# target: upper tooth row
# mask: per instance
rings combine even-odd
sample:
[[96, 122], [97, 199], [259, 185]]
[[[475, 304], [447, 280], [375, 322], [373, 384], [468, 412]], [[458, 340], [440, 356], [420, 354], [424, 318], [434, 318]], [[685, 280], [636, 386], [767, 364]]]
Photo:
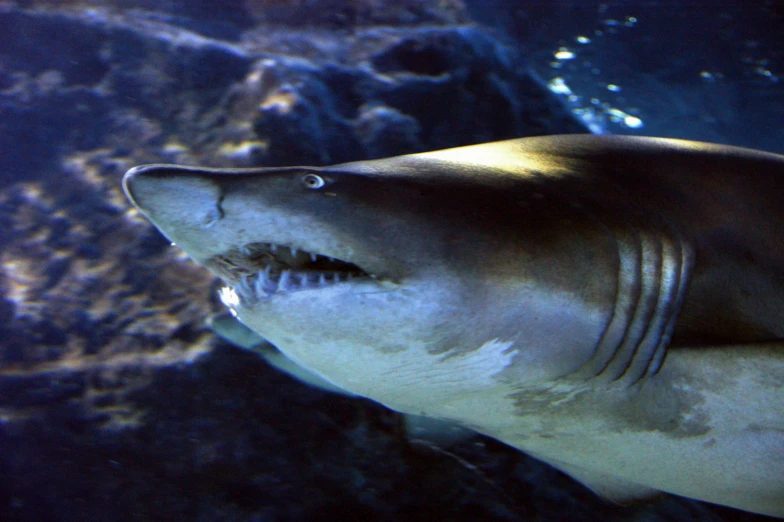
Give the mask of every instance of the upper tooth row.
[[[292, 258], [296, 258], [299, 252], [299, 250], [295, 248], [291, 247], [281, 246], [274, 244], [270, 244], [270, 251], [272, 254], [276, 254], [279, 248], [288, 249]], [[314, 253], [309, 253], [310, 258], [312, 262], [316, 262], [319, 256]], [[334, 263], [335, 259], [329, 256], [322, 256], [327, 258], [330, 261]]]

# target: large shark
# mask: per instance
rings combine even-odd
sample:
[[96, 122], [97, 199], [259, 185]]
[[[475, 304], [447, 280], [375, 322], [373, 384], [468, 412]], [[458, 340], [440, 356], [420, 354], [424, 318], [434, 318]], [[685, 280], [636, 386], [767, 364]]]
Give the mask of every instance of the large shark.
[[784, 518], [784, 156], [739, 148], [671, 139], [597, 136], [558, 136], [520, 139], [334, 166], [220, 170], [162, 165], [140, 166], [126, 173], [123, 186], [132, 203], [191, 258], [225, 280], [222, 298], [238, 319], [300, 365], [344, 390], [375, 400], [401, 412], [456, 422], [509, 444], [555, 466], [610, 500], [629, 503], [667, 492]]

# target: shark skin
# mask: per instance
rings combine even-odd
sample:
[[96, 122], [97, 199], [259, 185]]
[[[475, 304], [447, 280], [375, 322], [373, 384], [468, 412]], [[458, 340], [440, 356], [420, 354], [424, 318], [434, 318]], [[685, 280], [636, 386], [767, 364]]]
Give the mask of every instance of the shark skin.
[[665, 492], [784, 518], [784, 156], [727, 146], [659, 138], [578, 135], [527, 138], [334, 166], [216, 170], [165, 165], [140, 166], [126, 173], [123, 186], [132, 203], [192, 259], [226, 281], [221, 297], [238, 319], [298, 364], [342, 389], [372, 399], [401, 412], [452, 421], [505, 442], [559, 468], [607, 499], [622, 503], [648, 499]]
[[[278, 370], [287, 374], [303, 384], [328, 392], [346, 396], [355, 397], [355, 395], [339, 388], [322, 377], [301, 367], [289, 359], [270, 343], [237, 320], [231, 313], [226, 312], [208, 318], [206, 323], [218, 336], [237, 347], [257, 354]], [[455, 423], [417, 415], [403, 414], [403, 425], [407, 439], [415, 443], [423, 443], [438, 447], [447, 447], [467, 441], [475, 436], [474, 432]]]

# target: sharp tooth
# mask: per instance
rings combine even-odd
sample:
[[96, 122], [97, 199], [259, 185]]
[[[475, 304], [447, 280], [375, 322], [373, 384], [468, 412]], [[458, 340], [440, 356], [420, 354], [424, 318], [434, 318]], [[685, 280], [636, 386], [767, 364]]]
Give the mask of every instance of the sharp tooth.
[[292, 247], [290, 247], [290, 250], [292, 258], [296, 258], [298, 253], [298, 250]]
[[270, 279], [270, 273], [271, 267], [269, 264], [263, 271], [259, 273], [255, 284], [255, 288], [256, 292], [259, 296], [263, 295], [267, 295], [275, 291], [275, 287], [274, 283]]
[[310, 255], [311, 261], [315, 263], [317, 260], [317, 255], [313, 253], [310, 253]]
[[322, 287], [327, 285], [327, 283], [325, 275], [322, 273], [319, 274], [318, 285]]
[[287, 291], [291, 278], [290, 270], [284, 270], [281, 275], [278, 288], [282, 291]]
[[248, 278], [249, 278], [248, 274], [242, 274], [239, 283], [239, 287], [242, 293], [247, 294], [251, 293], [251, 288], [249, 284]]
[[265, 277], [263, 273], [260, 273], [258, 277], [255, 282], [255, 293], [259, 296], [266, 294], [265, 287]]
[[271, 244], [270, 247], [270, 252], [274, 254], [276, 253], [277, 249], [277, 245], [273, 244]]

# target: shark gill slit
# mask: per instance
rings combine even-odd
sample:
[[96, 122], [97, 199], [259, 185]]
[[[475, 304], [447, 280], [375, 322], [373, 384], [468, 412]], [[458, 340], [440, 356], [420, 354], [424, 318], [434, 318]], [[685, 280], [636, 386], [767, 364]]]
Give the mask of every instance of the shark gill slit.
[[602, 333], [591, 357], [579, 368], [567, 377], [578, 380], [593, 379], [600, 375], [608, 366], [623, 342], [630, 324], [629, 318], [634, 315], [639, 298], [640, 287], [639, 283], [641, 266], [639, 257], [641, 250], [639, 238], [636, 232], [630, 230], [621, 234], [615, 233], [605, 226], [608, 232], [615, 240], [618, 265], [616, 276], [616, 294], [612, 314]]
[[661, 343], [662, 336], [666, 325], [669, 321], [672, 309], [671, 304], [675, 296], [676, 284], [673, 288], [673, 280], [679, 278], [679, 270], [673, 270], [672, 263], [674, 259], [673, 252], [677, 247], [663, 236], [656, 234], [652, 239], [656, 242], [658, 255], [650, 260], [655, 277], [651, 278], [652, 289], [651, 294], [651, 313], [646, 319], [643, 329], [644, 334], [638, 341], [632, 353], [632, 357], [622, 375], [617, 378], [632, 383], [637, 382], [647, 375], [651, 362], [656, 356], [658, 350], [666, 349], [666, 345]]
[[619, 253], [623, 259], [625, 253], [629, 257], [628, 261], [621, 264], [630, 267], [634, 270], [620, 271], [619, 277], [632, 276], [628, 282], [629, 287], [634, 290], [629, 300], [634, 304], [625, 310], [621, 318], [624, 327], [623, 335], [619, 342], [612, 347], [612, 355], [595, 378], [607, 382], [618, 381], [629, 367], [641, 340], [645, 333], [645, 328], [653, 312], [651, 301], [658, 298], [658, 271], [650, 262], [658, 257], [657, 246], [648, 236], [634, 227], [632, 230], [636, 240], [634, 244], [638, 249], [633, 252], [621, 250]]
[[671, 337], [684, 300], [695, 258], [694, 247], [672, 228], [674, 239], [673, 243], [677, 250], [673, 256], [671, 269], [672, 276], [671, 291], [675, 295], [670, 302], [669, 316], [665, 325], [660, 339], [659, 346], [647, 369], [647, 376], [653, 375], [658, 372], [664, 360]]
[[612, 315], [597, 345], [593, 356], [579, 369], [570, 376], [629, 386], [657, 372], [662, 363], [683, 298], [693, 255], [687, 243], [671, 229], [664, 234], [659, 231], [649, 231], [628, 223], [626, 228], [615, 235], [619, 263], [616, 300]]
[[650, 325], [655, 322], [656, 307], [660, 298], [660, 289], [662, 248], [661, 243], [656, 236], [638, 231], [640, 236], [641, 252], [638, 258], [640, 263], [638, 274], [640, 275], [639, 284], [640, 288], [637, 305], [629, 323], [623, 342], [618, 348], [610, 362], [599, 377], [613, 381], [621, 381], [633, 367], [634, 360], [640, 355], [645, 356], [648, 352]]
[[659, 368], [651, 363], [655, 360], [661, 361], [666, 350], [668, 340], [665, 335], [667, 326], [674, 323], [672, 319], [675, 309], [673, 305], [677, 299], [681, 275], [680, 265], [681, 257], [681, 249], [679, 241], [669, 241], [666, 236], [661, 236], [662, 255], [660, 262], [660, 284], [659, 297], [653, 318], [648, 327], [648, 331], [643, 342], [644, 349], [637, 352], [630, 368], [626, 373], [629, 379], [635, 382], [655, 372]]

